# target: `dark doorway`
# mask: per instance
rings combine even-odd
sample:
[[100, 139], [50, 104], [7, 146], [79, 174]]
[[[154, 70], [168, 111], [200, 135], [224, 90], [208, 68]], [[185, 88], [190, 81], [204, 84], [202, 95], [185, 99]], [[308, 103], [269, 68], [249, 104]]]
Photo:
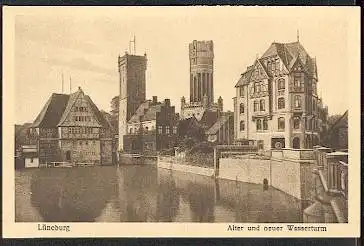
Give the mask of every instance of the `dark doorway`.
[[300, 149], [300, 141], [299, 137], [297, 137], [293, 138], [292, 148], [293, 147], [295, 149]]
[[71, 151], [66, 151], [66, 160], [69, 161], [71, 160]]
[[272, 138], [271, 141], [271, 148], [276, 149], [280, 149], [285, 148], [285, 138]]

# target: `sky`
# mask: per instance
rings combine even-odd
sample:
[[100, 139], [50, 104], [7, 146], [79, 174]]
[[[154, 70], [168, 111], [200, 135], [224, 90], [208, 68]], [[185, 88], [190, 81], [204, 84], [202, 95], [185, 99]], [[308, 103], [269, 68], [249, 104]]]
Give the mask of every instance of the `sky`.
[[299, 29], [299, 40], [311, 57], [316, 57], [318, 69], [318, 91], [329, 110], [329, 114], [341, 114], [348, 109], [347, 89], [348, 85], [348, 67], [349, 63], [347, 37], [347, 23], [344, 17], [327, 8], [324, 13], [313, 8], [278, 9], [248, 8], [221, 8], [217, 7], [191, 8], [129, 8], [55, 8], [51, 11], [34, 11], [30, 8], [17, 15], [15, 19], [15, 73], [16, 123], [33, 122], [52, 93], [62, 93], [62, 73], [64, 78], [64, 93], [70, 93], [69, 82], [71, 77], [73, 93], [80, 86], [91, 98], [99, 108], [106, 111], [110, 111], [110, 101], [119, 91], [119, 77], [117, 65], [118, 55], [123, 55], [129, 48], [129, 42], [135, 34], [136, 40], [136, 54], [140, 55], [147, 54], [148, 62], [146, 76], [147, 99], [157, 95], [159, 100], [170, 98], [178, 113], [180, 109], [180, 100], [181, 96], [189, 97], [189, 67], [188, 44], [194, 40], [214, 40], [214, 91], [215, 101], [220, 95], [224, 100], [224, 110], [233, 110], [234, 86], [248, 65], [252, 65], [256, 57], [262, 55], [269, 47], [272, 42], [296, 42]]

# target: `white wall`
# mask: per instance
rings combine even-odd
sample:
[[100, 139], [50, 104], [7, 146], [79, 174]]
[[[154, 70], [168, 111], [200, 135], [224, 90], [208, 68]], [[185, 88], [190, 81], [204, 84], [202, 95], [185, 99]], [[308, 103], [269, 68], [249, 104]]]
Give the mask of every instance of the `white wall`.
[[264, 185], [262, 180], [267, 179], [269, 185], [299, 199], [303, 199], [304, 198], [302, 193], [305, 186], [304, 181], [306, 184], [309, 180], [301, 180], [301, 173], [303, 170], [300, 165], [306, 165], [298, 161], [284, 160], [272, 160], [248, 159], [226, 158], [220, 158], [220, 163], [219, 178]]
[[237, 180], [243, 182], [253, 183], [258, 184], [263, 184], [263, 180], [267, 178], [269, 186], [271, 184], [270, 169], [270, 160], [248, 159], [220, 158], [220, 163], [219, 178], [222, 178], [232, 180]]
[[25, 168], [38, 167], [39, 167], [39, 159], [37, 158], [25, 158]]

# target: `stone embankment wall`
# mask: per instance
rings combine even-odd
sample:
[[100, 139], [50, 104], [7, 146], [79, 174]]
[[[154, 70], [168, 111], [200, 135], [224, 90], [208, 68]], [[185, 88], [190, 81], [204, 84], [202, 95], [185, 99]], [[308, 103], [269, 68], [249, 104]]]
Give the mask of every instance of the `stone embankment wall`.
[[212, 168], [207, 168], [189, 165], [187, 164], [181, 164], [181, 162], [178, 162], [178, 160], [172, 157], [169, 158], [165, 157], [159, 157], [157, 162], [157, 166], [160, 168], [178, 171], [182, 172], [198, 174], [199, 175], [210, 176], [210, 177], [214, 175], [214, 169]]
[[313, 188], [312, 173], [312, 166], [314, 162], [314, 159], [312, 150], [302, 150], [284, 149], [282, 150], [272, 150], [271, 157], [260, 157], [256, 158], [240, 156], [242, 157], [236, 157], [220, 158], [219, 165], [218, 178], [258, 184], [263, 184], [266, 179], [269, 185], [301, 200], [311, 200]]

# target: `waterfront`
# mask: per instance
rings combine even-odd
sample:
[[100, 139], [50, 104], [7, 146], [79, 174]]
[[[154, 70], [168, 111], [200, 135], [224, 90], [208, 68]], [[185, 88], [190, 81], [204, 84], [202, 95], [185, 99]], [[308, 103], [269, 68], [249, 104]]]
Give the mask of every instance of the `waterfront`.
[[151, 165], [137, 166], [74, 168], [35, 168], [16, 171], [16, 193], [15, 210], [17, 222], [156, 222], [256, 222], [264, 223], [275, 222], [302, 222], [302, 205], [300, 201], [280, 191], [270, 187], [268, 190], [263, 190], [263, 185], [224, 180], [215, 180], [209, 177], [175, 171], [160, 169]]

